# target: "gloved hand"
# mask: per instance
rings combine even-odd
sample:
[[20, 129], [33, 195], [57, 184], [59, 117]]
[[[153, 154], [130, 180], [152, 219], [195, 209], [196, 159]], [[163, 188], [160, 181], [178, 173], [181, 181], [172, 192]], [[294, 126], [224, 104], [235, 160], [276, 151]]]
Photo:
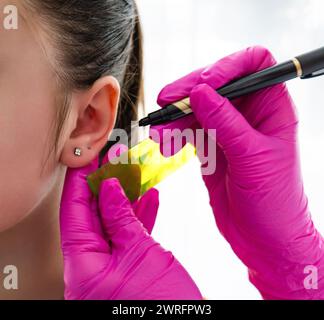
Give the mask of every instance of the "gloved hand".
[[[214, 64], [197, 70], [167, 86], [159, 93], [158, 104], [162, 107], [189, 96], [193, 114], [168, 124], [151, 127], [151, 137], [155, 135], [153, 130], [157, 131], [161, 140], [165, 129], [204, 128], [205, 132], [209, 129], [216, 129], [216, 139], [217, 143], [216, 156], [217, 167], [213, 174], [202, 175], [208, 191], [217, 226], [236, 254], [248, 268], [250, 281], [256, 286], [265, 299], [301, 299], [324, 298], [324, 276], [323, 239], [313, 224], [308, 207], [308, 201], [304, 191], [298, 150], [297, 131], [298, 122], [296, 109], [285, 84], [279, 84], [230, 101], [214, 91], [233, 80], [274, 65], [276, 61], [267, 49], [257, 46], [237, 52], [218, 61]], [[167, 155], [169, 149], [161, 142], [161, 149]], [[199, 149], [199, 141], [193, 141]]]
[[98, 157], [90, 165], [79, 169], [68, 169], [65, 180], [60, 210], [61, 243], [64, 259], [65, 299], [112, 299], [133, 300], [162, 299], [202, 299], [200, 292], [188, 273], [177, 260], [170, 251], [166, 251], [150, 236], [156, 216], [159, 203], [157, 190], [151, 189], [136, 202], [131, 204], [125, 195], [117, 179], [107, 179], [101, 183], [98, 200], [92, 195], [86, 181], [86, 176], [98, 168]]

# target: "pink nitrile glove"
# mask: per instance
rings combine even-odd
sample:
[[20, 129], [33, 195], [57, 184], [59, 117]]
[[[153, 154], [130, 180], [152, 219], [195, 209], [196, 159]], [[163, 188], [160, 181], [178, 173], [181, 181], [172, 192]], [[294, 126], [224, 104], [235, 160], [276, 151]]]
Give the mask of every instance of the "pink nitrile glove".
[[[231, 81], [274, 65], [276, 61], [268, 50], [260, 46], [255, 46], [232, 54], [205, 68], [200, 69], [166, 86], [160, 93], [157, 102], [162, 107], [189, 96], [193, 114], [168, 124], [151, 127], [151, 137], [157, 136], [162, 139], [164, 130], [192, 128], [194, 130], [202, 128], [208, 133], [208, 129], [216, 129], [216, 137], [217, 147], [215, 152], [217, 165], [214, 174], [202, 175], [207, 188], [216, 223], [222, 234], [239, 258], [248, 268], [249, 279], [260, 292], [264, 299], [324, 299], [324, 259], [323, 238], [314, 227], [308, 207], [308, 201], [304, 191], [300, 165], [297, 135], [298, 120], [296, 109], [285, 84], [279, 84], [230, 101], [214, 91]], [[170, 152], [163, 141], [160, 146], [165, 155]], [[201, 148], [198, 141], [193, 141], [197, 148]]]
[[157, 189], [150, 189], [138, 200], [131, 204], [125, 194], [117, 179], [113, 178], [104, 180], [100, 186], [98, 200], [91, 192], [86, 180], [86, 176], [98, 169], [98, 157], [86, 167], [73, 169], [68, 168], [65, 179], [61, 202], [60, 215], [61, 244], [64, 260], [65, 299], [74, 300], [147, 300], [186, 299], [194, 300], [203, 298], [198, 288], [188, 273], [173, 255], [152, 238], [150, 234], [154, 225], [159, 204]]

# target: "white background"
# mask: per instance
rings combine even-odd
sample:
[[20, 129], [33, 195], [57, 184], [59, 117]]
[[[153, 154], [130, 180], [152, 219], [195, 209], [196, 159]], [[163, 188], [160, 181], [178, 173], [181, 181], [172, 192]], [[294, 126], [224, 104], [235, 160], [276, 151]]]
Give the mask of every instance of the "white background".
[[[144, 30], [145, 50], [145, 78], [146, 104], [148, 112], [157, 109], [156, 100], [158, 93], [165, 85], [194, 70], [214, 62], [226, 55], [252, 45], [262, 45], [270, 49], [278, 62], [287, 60], [297, 55], [324, 45], [324, 0], [266, 0], [138, 0]], [[161, 204], [153, 235], [165, 248], [171, 250], [186, 268], [197, 284], [204, 296], [210, 299], [261, 299], [260, 294], [248, 280], [246, 268], [234, 254], [227, 243], [218, 232], [208, 201], [208, 197], [201, 178], [197, 160], [196, 159], [159, 185]], [[299, 137], [302, 167], [305, 186], [313, 218], [318, 229], [324, 234], [324, 195], [322, 181], [324, 181], [324, 77], [310, 80], [293, 80], [287, 83], [298, 110], [300, 122]]]

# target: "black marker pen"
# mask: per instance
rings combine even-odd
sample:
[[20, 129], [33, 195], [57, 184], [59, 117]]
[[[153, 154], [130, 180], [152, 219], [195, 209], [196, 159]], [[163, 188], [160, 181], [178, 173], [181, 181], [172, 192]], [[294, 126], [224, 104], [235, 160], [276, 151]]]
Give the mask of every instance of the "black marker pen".
[[[302, 79], [307, 79], [319, 76], [324, 75], [324, 47], [315, 50], [298, 56], [288, 61], [270, 67], [229, 83], [216, 90], [219, 94], [229, 99], [233, 99], [255, 91], [299, 77]], [[189, 97], [188, 97], [180, 101], [176, 102], [149, 114], [144, 118], [139, 121], [139, 126], [156, 125], [175, 120], [183, 117], [192, 113]]]

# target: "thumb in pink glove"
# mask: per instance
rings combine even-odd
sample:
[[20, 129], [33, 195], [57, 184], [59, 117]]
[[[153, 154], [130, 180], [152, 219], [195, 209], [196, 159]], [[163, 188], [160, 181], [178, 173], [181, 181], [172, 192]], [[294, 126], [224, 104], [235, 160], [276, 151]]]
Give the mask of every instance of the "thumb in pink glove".
[[[250, 47], [220, 60], [203, 70], [198, 70], [165, 87], [159, 95], [158, 102], [162, 107], [190, 95], [190, 102], [194, 114], [169, 124], [151, 127], [151, 130], [157, 130], [162, 138], [164, 129], [177, 128], [190, 128], [216, 129], [217, 151], [217, 168], [214, 174], [202, 175], [210, 196], [210, 201], [218, 227], [237, 255], [248, 267], [250, 280], [260, 291], [264, 298], [300, 299], [311, 298], [324, 298], [324, 277], [319, 275], [324, 272], [323, 239], [314, 226], [309, 212], [300, 169], [297, 136], [298, 121], [294, 104], [290, 96], [285, 84], [276, 85], [246, 96], [230, 101], [216, 93], [216, 89], [236, 79], [271, 66], [277, 63], [269, 51], [261, 47]], [[305, 270], [310, 266], [318, 271], [319, 279], [315, 290], [305, 285]], [[165, 146], [161, 146], [161, 150], [165, 150]]]
[[99, 193], [98, 201], [93, 196], [86, 182], [86, 176], [96, 170], [98, 161], [96, 158], [89, 166], [79, 169], [68, 169], [63, 190], [60, 213], [61, 243], [64, 259], [65, 299], [72, 299], [183, 299], [202, 299], [200, 292], [188, 273], [170, 252], [162, 248], [149, 234], [153, 227], [158, 207], [158, 192], [154, 189], [150, 190], [137, 202], [132, 205], [125, 195], [117, 179], [109, 179], [102, 182]]

